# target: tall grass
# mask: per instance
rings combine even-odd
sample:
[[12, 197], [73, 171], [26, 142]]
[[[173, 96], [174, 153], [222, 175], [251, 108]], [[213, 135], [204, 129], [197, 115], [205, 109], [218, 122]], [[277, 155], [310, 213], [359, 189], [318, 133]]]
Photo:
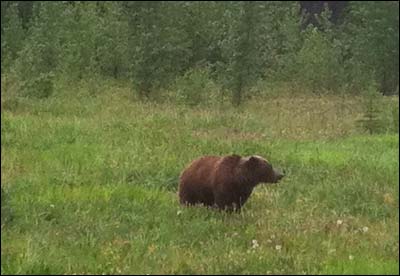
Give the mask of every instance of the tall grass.
[[[123, 86], [104, 92], [100, 85], [95, 97], [87, 96], [93, 93], [84, 86], [57, 89], [51, 98], [43, 99], [14, 98], [11, 107], [1, 109], [1, 165], [2, 201], [1, 274], [126, 273], [212, 274], [249, 273], [255, 274], [314, 273], [398, 274], [399, 242], [398, 133], [388, 126], [385, 133], [371, 135], [356, 126], [363, 113], [361, 98], [325, 96], [274, 97], [270, 95], [251, 100], [239, 109], [223, 105], [195, 107], [175, 106], [169, 103], [137, 103]], [[176, 193], [179, 173], [189, 161], [202, 154], [263, 154], [276, 166], [285, 169], [289, 175], [277, 186], [258, 186], [241, 213], [229, 215], [199, 207], [185, 208], [179, 206]], [[398, 99], [384, 98], [383, 102], [398, 108]], [[6, 97], [2, 97], [2, 108], [10, 103]]]

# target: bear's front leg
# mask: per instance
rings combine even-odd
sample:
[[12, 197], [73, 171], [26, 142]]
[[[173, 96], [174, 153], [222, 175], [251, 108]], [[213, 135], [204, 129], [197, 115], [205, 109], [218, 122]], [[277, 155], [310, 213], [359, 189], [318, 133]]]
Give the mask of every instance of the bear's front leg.
[[236, 211], [234, 212], [239, 212], [242, 206], [242, 204], [240, 202], [239, 198], [236, 199], [236, 197], [228, 196], [226, 194], [222, 193], [216, 193], [214, 197], [215, 197], [215, 205], [216, 205], [218, 209], [223, 210], [230, 213]]

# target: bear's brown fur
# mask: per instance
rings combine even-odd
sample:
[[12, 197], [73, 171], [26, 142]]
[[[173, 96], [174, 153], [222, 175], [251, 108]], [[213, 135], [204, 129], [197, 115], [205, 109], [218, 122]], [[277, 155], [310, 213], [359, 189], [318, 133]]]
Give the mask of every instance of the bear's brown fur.
[[242, 157], [238, 155], [231, 155], [222, 157], [214, 156], [204, 156], [193, 161], [182, 173], [180, 177], [179, 190], [179, 199], [181, 204], [189, 205], [200, 204], [230, 211], [235, 210], [239, 210], [247, 200], [252, 192], [254, 187], [260, 183], [276, 183], [284, 176], [272, 167], [268, 161], [259, 156]]

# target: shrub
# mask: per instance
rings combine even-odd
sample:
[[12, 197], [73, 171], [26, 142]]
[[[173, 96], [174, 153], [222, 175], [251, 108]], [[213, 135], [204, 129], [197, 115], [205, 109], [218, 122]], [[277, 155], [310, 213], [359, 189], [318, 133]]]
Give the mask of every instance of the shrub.
[[362, 118], [358, 120], [358, 123], [366, 130], [371, 134], [378, 133], [382, 131], [382, 119], [381, 121], [382, 104], [381, 95], [373, 84], [364, 92], [363, 105], [363, 109], [364, 109]]
[[220, 93], [220, 89], [211, 78], [209, 68], [197, 68], [188, 70], [183, 76], [177, 78], [173, 87], [176, 94], [176, 101], [181, 104], [192, 106], [203, 104], [215, 103]]
[[295, 60], [297, 68], [296, 78], [297, 82], [301, 83], [314, 92], [314, 93], [328, 91], [339, 91], [343, 74], [340, 62], [341, 56], [340, 50], [329, 38], [327, 34], [320, 31], [316, 28], [309, 28], [306, 32], [303, 46], [300, 50]]

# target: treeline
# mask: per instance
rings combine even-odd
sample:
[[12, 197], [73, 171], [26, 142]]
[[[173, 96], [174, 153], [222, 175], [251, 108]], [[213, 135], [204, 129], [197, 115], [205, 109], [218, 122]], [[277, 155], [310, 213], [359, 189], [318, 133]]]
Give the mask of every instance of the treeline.
[[261, 86], [273, 87], [284, 84], [294, 88], [320, 93], [360, 93], [372, 85], [384, 94], [398, 93], [399, 55], [399, 1], [377, 1], [349, 2], [340, 16], [340, 20], [330, 20], [332, 13], [328, 6], [318, 15], [304, 13], [299, 2], [274, 1], [268, 2], [246, 1], [219, 2], [213, 1], [201, 2], [127, 1], [94, 1], [90, 2], [78, 1], [40, 2], [26, 1], [1, 1], [1, 75], [14, 76], [19, 95], [48, 97], [53, 91], [54, 83], [61, 79], [70, 81], [83, 80], [89, 77], [130, 80], [134, 91], [141, 98], [153, 98], [172, 91], [176, 98], [194, 105], [210, 97], [209, 91], [213, 90], [225, 95], [235, 104], [239, 104]]

